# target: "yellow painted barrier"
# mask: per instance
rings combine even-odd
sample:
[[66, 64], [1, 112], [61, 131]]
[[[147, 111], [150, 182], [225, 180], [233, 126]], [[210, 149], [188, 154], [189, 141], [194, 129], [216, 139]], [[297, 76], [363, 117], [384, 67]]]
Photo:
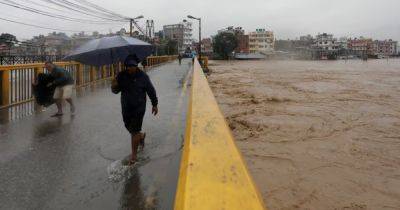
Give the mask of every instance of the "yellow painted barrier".
[[175, 201], [175, 210], [219, 210], [223, 209], [228, 210], [260, 210], [265, 209], [262, 199], [246, 167], [243, 159], [235, 144], [234, 139], [213, 95], [199, 63], [196, 60], [194, 67], [192, 87], [187, 122], [184, 146], [182, 157], [178, 184]]

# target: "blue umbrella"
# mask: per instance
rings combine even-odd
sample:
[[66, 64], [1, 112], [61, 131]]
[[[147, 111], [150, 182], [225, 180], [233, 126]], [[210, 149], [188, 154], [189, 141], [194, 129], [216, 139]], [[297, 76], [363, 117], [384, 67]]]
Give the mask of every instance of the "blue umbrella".
[[70, 60], [77, 61], [84, 64], [88, 65], [99, 66], [123, 62], [128, 55], [132, 54], [136, 54], [139, 63], [153, 52], [153, 46], [148, 43], [134, 38], [123, 36], [113, 36], [111, 37], [105, 37], [97, 39], [92, 40], [84, 44], [65, 57], [64, 60]]

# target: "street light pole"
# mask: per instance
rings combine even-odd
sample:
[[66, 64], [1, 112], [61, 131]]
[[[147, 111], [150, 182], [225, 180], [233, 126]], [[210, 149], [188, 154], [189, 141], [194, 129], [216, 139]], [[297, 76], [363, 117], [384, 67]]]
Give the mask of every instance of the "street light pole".
[[202, 52], [201, 47], [201, 41], [202, 43], [201, 36], [201, 18], [197, 18], [190, 15], [186, 16], [191, 19], [194, 19], [199, 21], [199, 60], [201, 60], [201, 55], [202, 53], [201, 50]]
[[201, 61], [202, 51], [202, 47], [201, 42], [202, 44], [201, 33], [201, 18], [199, 18], [199, 58]]

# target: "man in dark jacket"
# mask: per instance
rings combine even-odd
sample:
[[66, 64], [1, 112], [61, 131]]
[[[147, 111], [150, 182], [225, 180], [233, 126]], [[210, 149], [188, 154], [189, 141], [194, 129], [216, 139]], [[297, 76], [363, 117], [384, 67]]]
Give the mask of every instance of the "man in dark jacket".
[[132, 154], [130, 164], [135, 164], [137, 157], [137, 152], [139, 144], [143, 147], [144, 145], [145, 133], [141, 133], [143, 119], [146, 108], [146, 93], [149, 97], [152, 104], [152, 113], [157, 116], [158, 110], [157, 106], [158, 102], [155, 89], [150, 80], [149, 76], [138, 67], [138, 61], [136, 56], [129, 55], [124, 62], [125, 69], [118, 74], [112, 82], [112, 92], [116, 94], [121, 93], [121, 103], [123, 119], [125, 126], [131, 135], [131, 144]]
[[53, 97], [55, 100], [56, 105], [58, 110], [56, 114], [52, 115], [52, 117], [56, 117], [61, 116], [63, 115], [62, 104], [62, 100], [66, 99], [65, 100], [70, 104], [70, 110], [73, 115], [75, 111], [75, 107], [72, 98], [73, 87], [74, 81], [71, 75], [65, 69], [58, 66], [49, 61], [45, 63], [45, 67], [49, 72], [50, 74], [54, 79], [55, 80], [47, 85], [49, 87], [53, 86], [55, 89]]

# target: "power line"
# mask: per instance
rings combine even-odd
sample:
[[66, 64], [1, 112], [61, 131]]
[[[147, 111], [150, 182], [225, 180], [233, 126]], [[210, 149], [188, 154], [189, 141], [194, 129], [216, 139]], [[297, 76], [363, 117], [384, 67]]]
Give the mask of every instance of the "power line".
[[79, 2], [79, 3], [87, 5], [87, 6], [95, 8], [100, 11], [107, 13], [111, 15], [115, 15], [114, 16], [126, 19], [130, 19], [130, 18], [119, 14], [112, 11], [106, 9], [102, 7], [90, 2], [86, 0], [74, 0], [75, 2]]
[[[57, 1], [51, 0], [41, 0], [55, 5], [56, 5], [60, 7], [80, 13], [90, 16], [106, 20], [111, 21], [122, 21], [122, 19], [112, 19], [109, 17], [100, 16], [89, 13], [88, 12], [96, 13], [96, 11], [94, 11], [76, 4], [72, 3], [68, 1], [63, 1], [55, 0]], [[77, 8], [81, 8], [79, 9], [75, 9]], [[105, 14], [100, 14], [103, 15]], [[76, 8], [74, 8], [75, 6]]]
[[[9, 6], [24, 10], [38, 14], [39, 14], [55, 18], [65, 20], [78, 22], [82, 23], [101, 24], [105, 24], [105, 22], [103, 21], [95, 21], [84, 19], [71, 18], [66, 16], [54, 14], [46, 12], [30, 7], [25, 6], [17, 3], [10, 0], [6, 0], [7, 2], [0, 1], [0, 4], [8, 5]], [[6, 3], [9, 2], [11, 3]]]
[[67, 12], [64, 10], [60, 9], [48, 6], [49, 5], [41, 4], [41, 3], [30, 0], [24, 0], [24, 1], [29, 3], [35, 5], [46, 8], [53, 10], [55, 10], [61, 12]]
[[89, 12], [98, 14], [103, 16], [107, 16], [109, 18], [117, 18], [119, 20], [124, 19], [119, 16], [114, 15], [107, 13], [94, 9], [85, 6], [80, 4], [79, 2], [77, 3], [72, 2], [67, 0], [52, 0], [50, 1], [55, 1], [62, 2], [64, 4], [79, 8], [82, 10]]
[[31, 24], [17, 21], [4, 18], [0, 17], [0, 21], [1, 20], [5, 21], [19, 24], [33, 27], [45, 29], [56, 31], [74, 32], [94, 32], [92, 31], [85, 31], [79, 30], [81, 31], [74, 30], [70, 30], [55, 28], [48, 27], [36, 25], [35, 24]]

